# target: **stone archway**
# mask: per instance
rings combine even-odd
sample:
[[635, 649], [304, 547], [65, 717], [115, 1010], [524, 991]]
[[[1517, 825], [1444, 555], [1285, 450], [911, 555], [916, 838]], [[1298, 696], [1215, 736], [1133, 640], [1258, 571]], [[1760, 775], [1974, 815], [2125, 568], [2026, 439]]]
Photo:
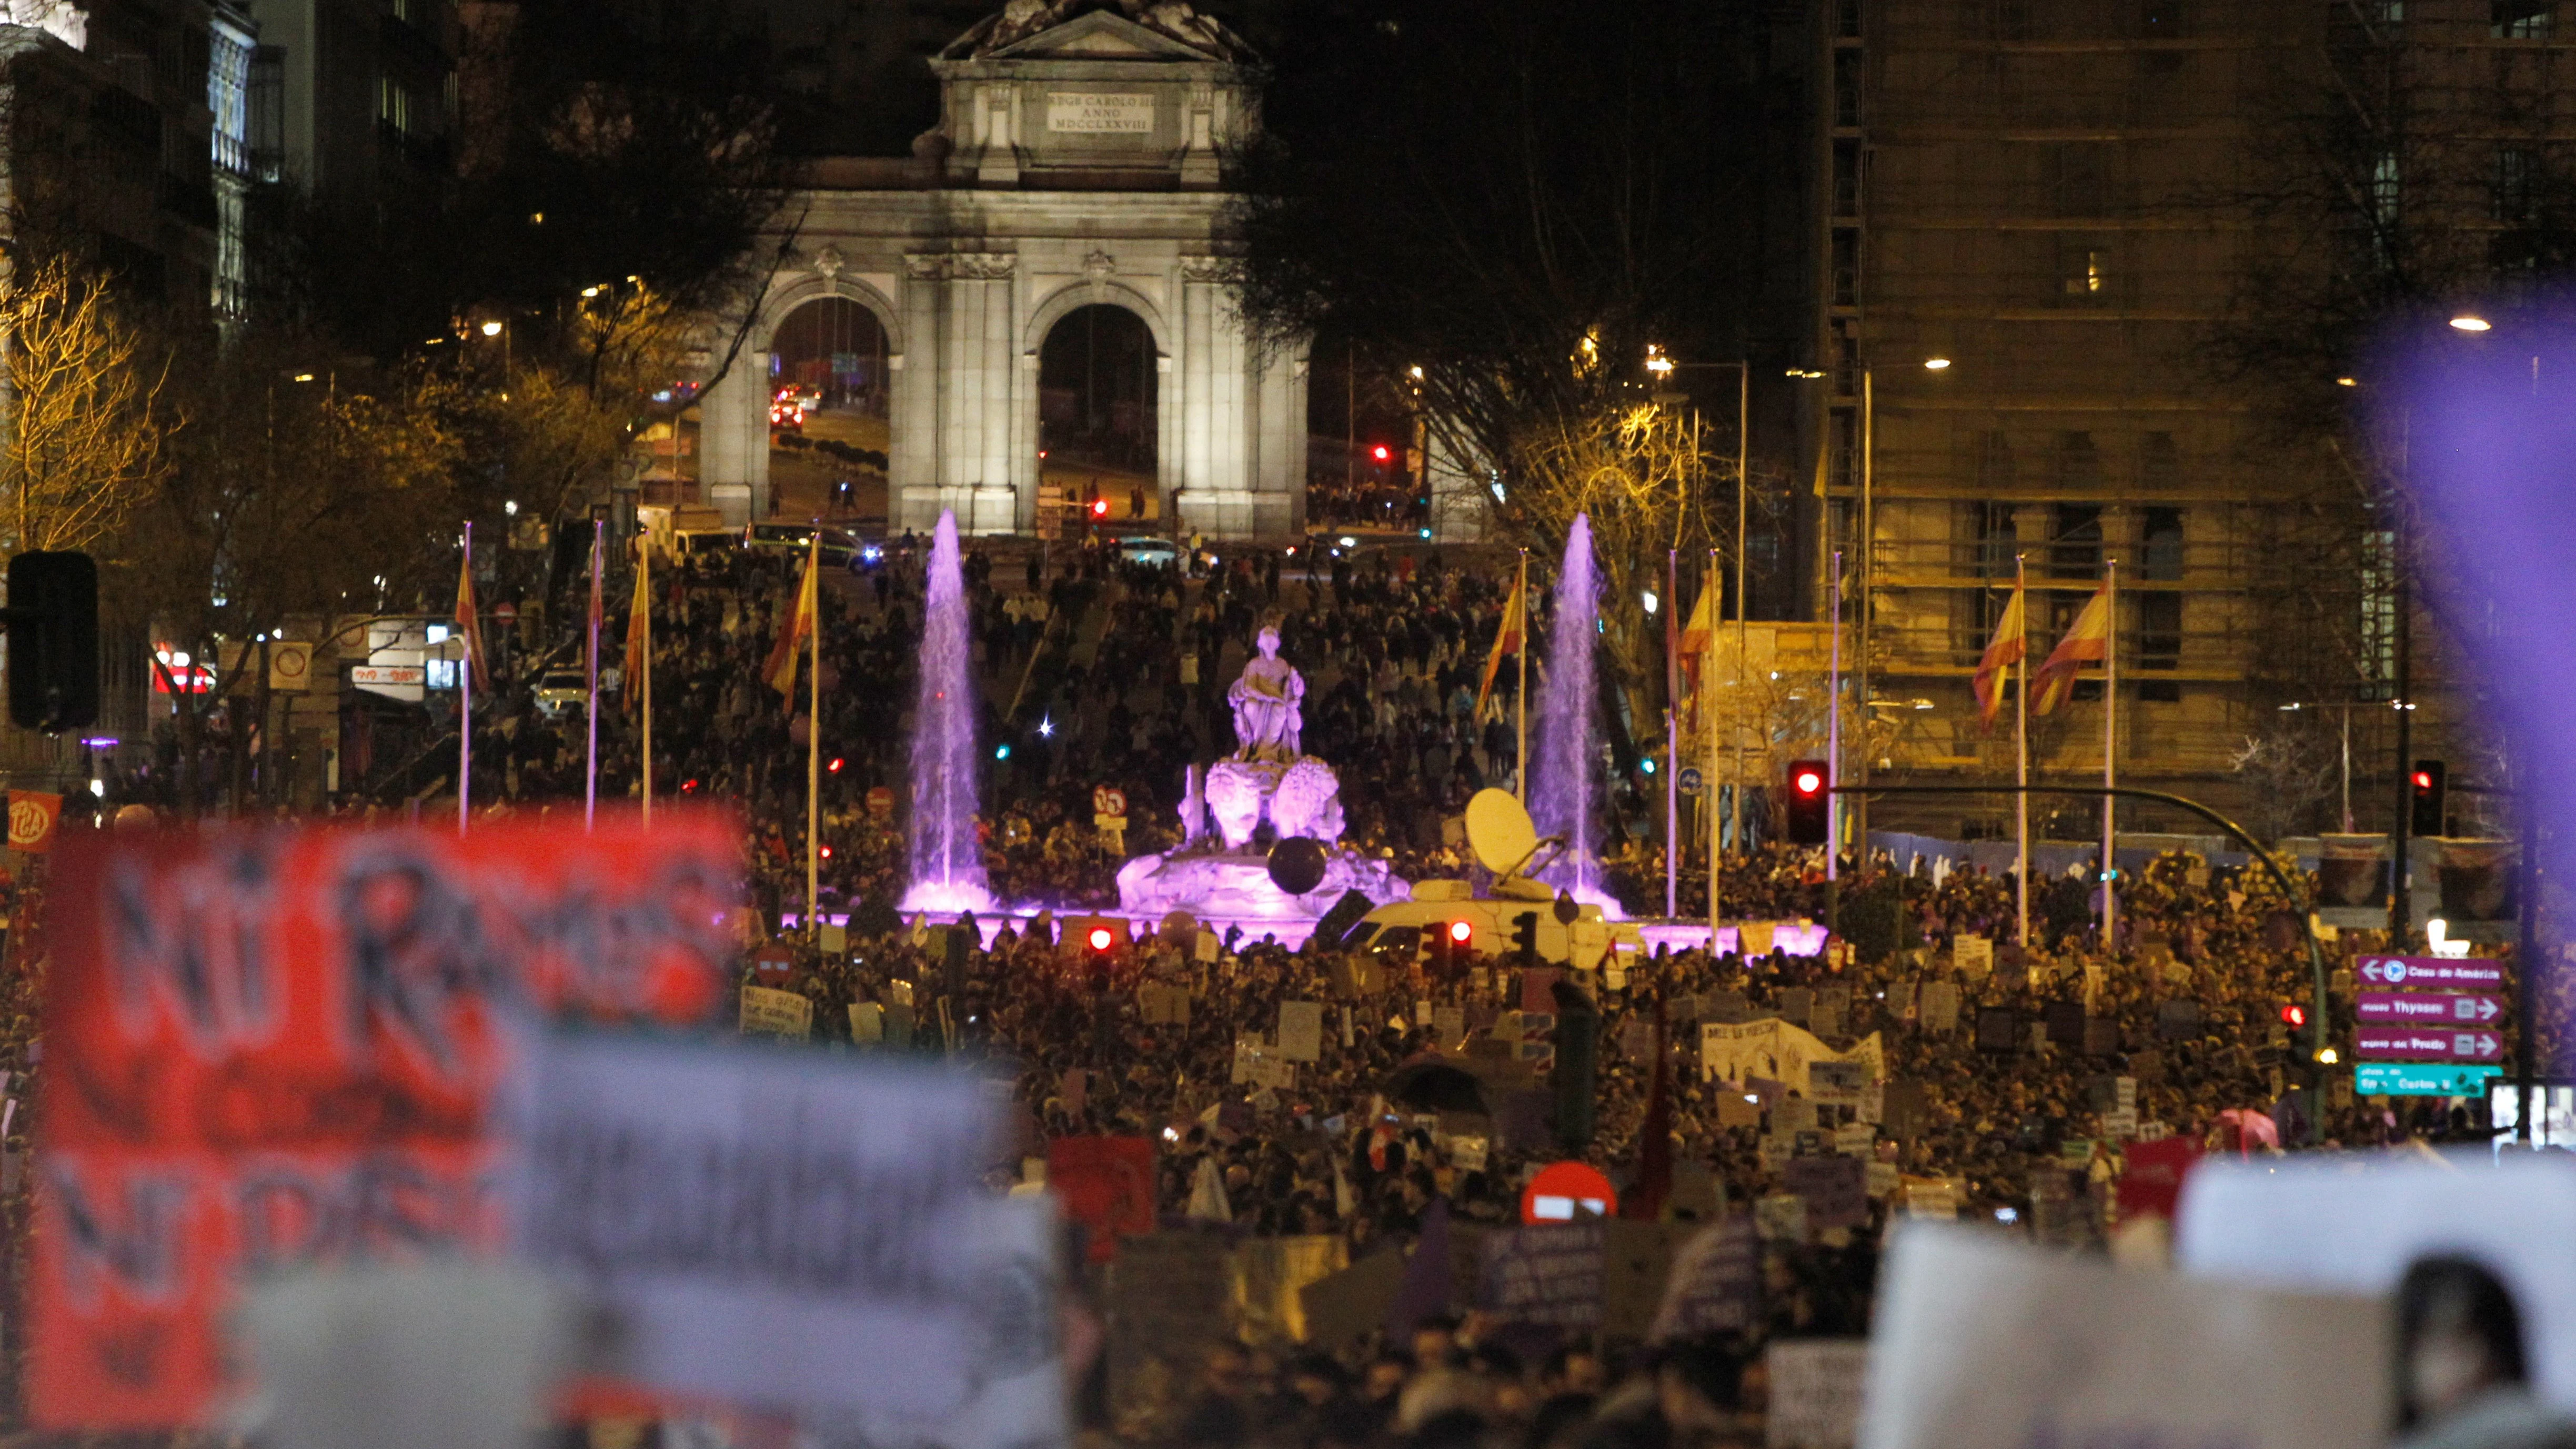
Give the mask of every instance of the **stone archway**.
[[1115, 302], [1085, 302], [1066, 311], [1047, 328], [1038, 345], [1037, 407], [1041, 482], [1066, 489], [1066, 496], [1107, 498], [1110, 520], [1140, 525], [1161, 515], [1159, 409], [1161, 355], [1148, 324], [1138, 313]]
[[769, 488], [776, 511], [789, 516], [820, 515], [852, 523], [881, 523], [890, 516], [888, 487], [895, 349], [890, 332], [866, 304], [836, 292], [807, 299], [787, 310], [772, 330], [767, 352], [766, 393], [786, 404], [773, 410]]

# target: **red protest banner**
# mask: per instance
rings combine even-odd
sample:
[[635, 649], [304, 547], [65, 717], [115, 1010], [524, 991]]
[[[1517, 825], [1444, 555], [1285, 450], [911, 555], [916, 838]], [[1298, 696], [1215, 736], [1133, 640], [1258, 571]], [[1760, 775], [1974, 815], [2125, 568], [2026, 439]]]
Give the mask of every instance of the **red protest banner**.
[[9, 845], [11, 849], [32, 853], [46, 853], [51, 849], [62, 802], [60, 794], [13, 790], [8, 793]]
[[2141, 1216], [2173, 1217], [2183, 1183], [2199, 1155], [2195, 1142], [2180, 1136], [2130, 1144], [2124, 1153], [2125, 1171], [2118, 1184], [2118, 1209], [2122, 1221]]
[[1096, 1263], [1115, 1257], [1117, 1237], [1154, 1231], [1155, 1151], [1151, 1138], [1087, 1136], [1051, 1139], [1048, 1147], [1047, 1186], [1056, 1194], [1066, 1216], [1088, 1229], [1088, 1258]]
[[653, 827], [489, 826], [475, 832], [242, 829], [68, 834], [51, 904], [29, 1376], [31, 1416], [43, 1427], [145, 1428], [201, 1423], [234, 1388], [221, 1327], [242, 1274], [318, 1260], [492, 1247], [499, 1231], [492, 1194], [496, 1100], [516, 1068], [514, 1018], [704, 1024], [718, 1009], [736, 942], [718, 923], [737, 893], [739, 849], [732, 828], [714, 815], [665, 814]]

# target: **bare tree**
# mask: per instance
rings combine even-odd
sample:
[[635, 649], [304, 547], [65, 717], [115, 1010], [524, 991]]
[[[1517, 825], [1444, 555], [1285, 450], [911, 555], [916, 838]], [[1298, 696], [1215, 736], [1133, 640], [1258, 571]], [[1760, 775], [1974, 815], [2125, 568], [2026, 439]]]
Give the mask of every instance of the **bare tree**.
[[0, 276], [0, 486], [14, 551], [84, 548], [114, 531], [140, 501], [160, 471], [164, 424], [155, 411], [168, 377], [167, 363], [154, 358], [136, 329], [118, 314], [104, 283], [63, 257], [9, 266]]

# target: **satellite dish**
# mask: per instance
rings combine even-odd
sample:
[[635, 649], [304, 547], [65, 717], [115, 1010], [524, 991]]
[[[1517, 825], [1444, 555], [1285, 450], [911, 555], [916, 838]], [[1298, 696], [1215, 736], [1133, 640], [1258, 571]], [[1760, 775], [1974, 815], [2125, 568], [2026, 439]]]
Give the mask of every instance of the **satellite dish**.
[[1280, 839], [1267, 856], [1267, 871], [1273, 883], [1286, 894], [1301, 896], [1314, 890], [1324, 882], [1327, 860], [1324, 848], [1320, 842], [1305, 836]]
[[1496, 876], [1509, 876], [1523, 867], [1538, 850], [1540, 842], [1531, 819], [1519, 801], [1507, 791], [1489, 787], [1479, 791], [1467, 804], [1464, 820], [1469, 843], [1479, 863]]

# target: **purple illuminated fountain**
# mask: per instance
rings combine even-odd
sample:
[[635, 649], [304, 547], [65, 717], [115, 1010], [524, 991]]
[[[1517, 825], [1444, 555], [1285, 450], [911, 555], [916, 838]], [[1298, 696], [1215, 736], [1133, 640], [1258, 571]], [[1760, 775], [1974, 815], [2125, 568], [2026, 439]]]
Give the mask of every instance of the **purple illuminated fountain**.
[[1562, 839], [1566, 849], [1536, 877], [1571, 893], [1578, 901], [1602, 905], [1606, 915], [1618, 914], [1616, 900], [1598, 886], [1597, 848], [1605, 795], [1601, 769], [1594, 657], [1598, 633], [1599, 585], [1587, 515], [1577, 515], [1571, 527], [1556, 588], [1544, 679], [1538, 694], [1528, 807], [1538, 834]]
[[992, 905], [977, 834], [976, 688], [954, 513], [942, 512], [929, 554], [923, 636], [910, 764], [909, 885], [900, 906], [907, 911], [989, 911]]

